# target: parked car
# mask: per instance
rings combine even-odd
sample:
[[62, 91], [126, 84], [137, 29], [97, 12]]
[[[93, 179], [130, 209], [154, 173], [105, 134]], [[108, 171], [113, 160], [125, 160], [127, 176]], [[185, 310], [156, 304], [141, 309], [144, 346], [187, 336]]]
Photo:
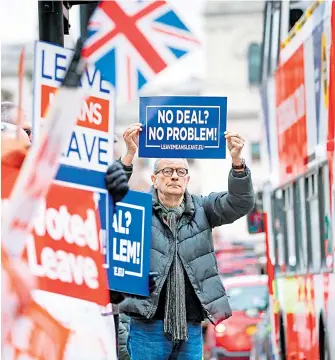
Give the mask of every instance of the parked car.
[[268, 303], [267, 275], [248, 275], [244, 276], [237, 276], [230, 278], [224, 278], [223, 282], [227, 292], [232, 310], [232, 317], [216, 325], [208, 324], [206, 333], [204, 350], [206, 359], [212, 360], [229, 359], [240, 360], [249, 359], [250, 354], [252, 337], [256, 330], [257, 325], [261, 320], [265, 310], [267, 309]]
[[218, 267], [218, 272], [226, 277], [241, 275], [254, 275], [261, 274], [261, 266], [260, 261], [257, 256], [254, 250], [250, 246], [234, 245], [230, 245], [216, 250], [216, 256]]

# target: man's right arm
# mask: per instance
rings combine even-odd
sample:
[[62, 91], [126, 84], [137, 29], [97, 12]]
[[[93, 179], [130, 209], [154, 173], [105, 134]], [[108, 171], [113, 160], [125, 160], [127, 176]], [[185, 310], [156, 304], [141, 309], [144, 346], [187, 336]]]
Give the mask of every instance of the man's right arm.
[[139, 137], [139, 132], [142, 131], [142, 123], [134, 123], [125, 130], [123, 134], [123, 138], [127, 148], [127, 153], [117, 160], [122, 166], [124, 170], [129, 181], [133, 172], [133, 167], [132, 163], [138, 149]]

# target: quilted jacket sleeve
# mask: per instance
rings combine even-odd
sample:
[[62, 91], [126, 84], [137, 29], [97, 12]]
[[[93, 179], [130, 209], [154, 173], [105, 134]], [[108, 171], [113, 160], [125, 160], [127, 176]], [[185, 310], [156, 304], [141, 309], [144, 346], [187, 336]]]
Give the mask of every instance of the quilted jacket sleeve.
[[128, 339], [129, 325], [130, 321], [128, 317], [124, 314], [120, 314], [119, 329], [119, 348], [118, 346], [119, 353], [119, 360], [131, 360], [130, 356], [128, 352], [127, 345]]
[[226, 224], [232, 223], [247, 214], [253, 209], [255, 200], [250, 170], [247, 168], [245, 172], [241, 174], [230, 171], [228, 181], [228, 192], [211, 193], [210, 195], [203, 198], [203, 206], [209, 223], [212, 228]]
[[133, 172], [133, 165], [128, 166], [124, 165], [121, 161], [121, 159], [120, 157], [117, 161], [121, 164], [129, 181]]

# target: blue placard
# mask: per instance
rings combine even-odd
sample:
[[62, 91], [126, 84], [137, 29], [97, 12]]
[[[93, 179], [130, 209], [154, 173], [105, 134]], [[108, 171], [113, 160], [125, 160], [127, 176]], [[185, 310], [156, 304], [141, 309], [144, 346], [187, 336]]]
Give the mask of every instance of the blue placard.
[[112, 225], [111, 228], [112, 233], [109, 237], [108, 249], [106, 249], [106, 260], [109, 288], [117, 291], [145, 296], [149, 295], [148, 281], [149, 283], [150, 260], [151, 238], [152, 212], [152, 195], [148, 193], [129, 191], [122, 201], [117, 203], [113, 219], [110, 220]]
[[224, 133], [226, 131], [227, 115], [227, 97], [191, 97], [169, 96], [160, 96], [156, 97], [140, 97], [140, 121], [144, 126], [139, 138], [139, 157], [154, 158], [185, 158], [208, 159], [225, 159], [226, 155], [226, 144]]

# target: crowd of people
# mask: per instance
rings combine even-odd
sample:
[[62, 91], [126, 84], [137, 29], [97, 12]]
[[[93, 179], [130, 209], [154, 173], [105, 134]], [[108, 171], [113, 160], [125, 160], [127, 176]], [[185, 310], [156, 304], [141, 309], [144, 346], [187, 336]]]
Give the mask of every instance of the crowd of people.
[[[190, 177], [187, 159], [156, 159], [151, 177], [152, 211], [152, 226], [151, 259], [149, 281], [150, 296], [146, 297], [137, 296], [110, 291], [111, 302], [120, 306], [119, 339], [119, 359], [149, 360], [174, 359], [187, 359], [198, 360], [202, 359], [202, 331], [201, 324], [206, 318], [216, 324], [230, 317], [231, 311], [225, 289], [219, 276], [213, 245], [212, 228], [231, 223], [250, 212], [254, 205], [254, 195], [250, 171], [241, 155], [244, 144], [241, 134], [226, 131], [225, 136], [232, 163], [232, 168], [228, 175], [228, 190], [203, 196], [196, 196], [188, 192], [187, 187]], [[12, 260], [2, 250], [2, 300], [2, 325], [9, 327], [27, 302], [34, 287], [34, 278], [30, 275], [24, 260]], [[2, 167], [11, 166], [20, 167], [28, 151], [34, 134], [27, 121], [21, 119], [19, 128], [17, 124], [18, 107], [14, 104], [6, 102], [1, 104]], [[129, 189], [128, 182], [133, 172], [133, 162], [138, 150], [139, 134], [142, 130], [142, 123], [133, 123], [124, 132], [123, 137], [127, 150], [123, 156], [112, 163], [106, 174], [106, 187], [115, 203], [121, 200]], [[14, 290], [16, 301], [7, 295], [14, 292], [6, 279], [8, 268], [14, 269], [14, 283], [26, 285]], [[2, 341], [7, 334], [3, 330]]]

